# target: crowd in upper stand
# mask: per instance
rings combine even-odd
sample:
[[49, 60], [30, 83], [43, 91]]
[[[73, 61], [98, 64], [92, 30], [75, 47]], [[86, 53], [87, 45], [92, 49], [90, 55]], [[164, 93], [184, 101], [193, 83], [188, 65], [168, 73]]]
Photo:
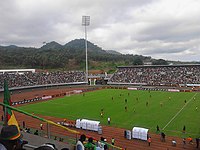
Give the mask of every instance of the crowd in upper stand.
[[187, 65], [183, 66], [151, 66], [131, 67], [119, 67], [112, 77], [111, 76], [110, 82], [121, 83], [133, 83], [137, 84], [141, 83], [149, 85], [160, 85], [189, 84], [200, 84], [200, 65]]
[[70, 71], [66, 72], [53, 72], [47, 73], [35, 72], [37, 73], [29, 72], [21, 74], [15, 73], [0, 73], [0, 89], [3, 88], [4, 80], [5, 79], [6, 79], [9, 85], [9, 88], [14, 87], [34, 86], [36, 85], [55, 84], [63, 83], [80, 82], [84, 82], [85, 80], [85, 73], [81, 71]]

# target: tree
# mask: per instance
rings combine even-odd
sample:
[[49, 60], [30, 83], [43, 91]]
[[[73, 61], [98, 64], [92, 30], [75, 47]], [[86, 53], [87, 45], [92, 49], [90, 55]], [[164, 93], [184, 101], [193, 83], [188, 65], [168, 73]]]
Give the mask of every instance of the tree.
[[138, 56], [136, 56], [133, 60], [133, 65], [143, 65], [143, 60]]
[[168, 65], [168, 62], [162, 59], [157, 59], [159, 60], [154, 60], [152, 63], [152, 65]]

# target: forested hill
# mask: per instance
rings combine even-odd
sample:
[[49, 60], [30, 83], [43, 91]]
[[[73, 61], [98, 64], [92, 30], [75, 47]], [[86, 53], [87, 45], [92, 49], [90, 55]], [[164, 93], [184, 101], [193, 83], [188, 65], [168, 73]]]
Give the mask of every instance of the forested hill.
[[[22, 47], [18, 47], [14, 45], [8, 46], [0, 46], [0, 69], [19, 68], [27, 68], [52, 69], [75, 70], [84, 70], [85, 66], [85, 39], [76, 39], [71, 41], [64, 45], [62, 45], [54, 41], [49, 43], [47, 43], [40, 48]], [[115, 70], [117, 66], [141, 65], [145, 62], [150, 62], [165, 63], [167, 62], [163, 60], [159, 61], [155, 60], [150, 57], [146, 57], [139, 55], [124, 55], [117, 52], [113, 50], [109, 51], [108, 50], [104, 50], [100, 47], [88, 41], [88, 52], [89, 70], [95, 70], [95, 69], [99, 70], [101, 69], [105, 71], [111, 70]]]

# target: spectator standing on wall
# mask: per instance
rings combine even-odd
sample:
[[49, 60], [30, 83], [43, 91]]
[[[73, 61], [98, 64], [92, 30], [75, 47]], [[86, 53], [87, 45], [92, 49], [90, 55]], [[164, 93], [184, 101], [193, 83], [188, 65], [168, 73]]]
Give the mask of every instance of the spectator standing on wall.
[[107, 139], [104, 139], [104, 145], [105, 143], [104, 147], [104, 150], [108, 150]]
[[23, 128], [26, 128], [25, 123], [25, 121], [23, 121]]
[[115, 140], [112, 136], [111, 142], [113, 146], [115, 144]]
[[34, 133], [34, 135], [39, 135], [38, 131], [37, 129]]
[[76, 150], [85, 150], [85, 148], [83, 144], [83, 143], [86, 139], [86, 137], [83, 133], [80, 137], [80, 138], [77, 143], [76, 146]]
[[40, 129], [43, 130], [43, 124], [41, 122], [40, 126]]

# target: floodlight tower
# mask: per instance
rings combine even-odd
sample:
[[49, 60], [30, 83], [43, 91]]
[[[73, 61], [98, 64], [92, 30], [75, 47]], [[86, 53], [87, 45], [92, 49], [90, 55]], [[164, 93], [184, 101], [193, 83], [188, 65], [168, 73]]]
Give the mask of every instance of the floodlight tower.
[[88, 84], [88, 64], [87, 49], [87, 26], [91, 25], [90, 24], [90, 16], [82, 16], [82, 26], [85, 26], [85, 44], [86, 58], [86, 81]]

